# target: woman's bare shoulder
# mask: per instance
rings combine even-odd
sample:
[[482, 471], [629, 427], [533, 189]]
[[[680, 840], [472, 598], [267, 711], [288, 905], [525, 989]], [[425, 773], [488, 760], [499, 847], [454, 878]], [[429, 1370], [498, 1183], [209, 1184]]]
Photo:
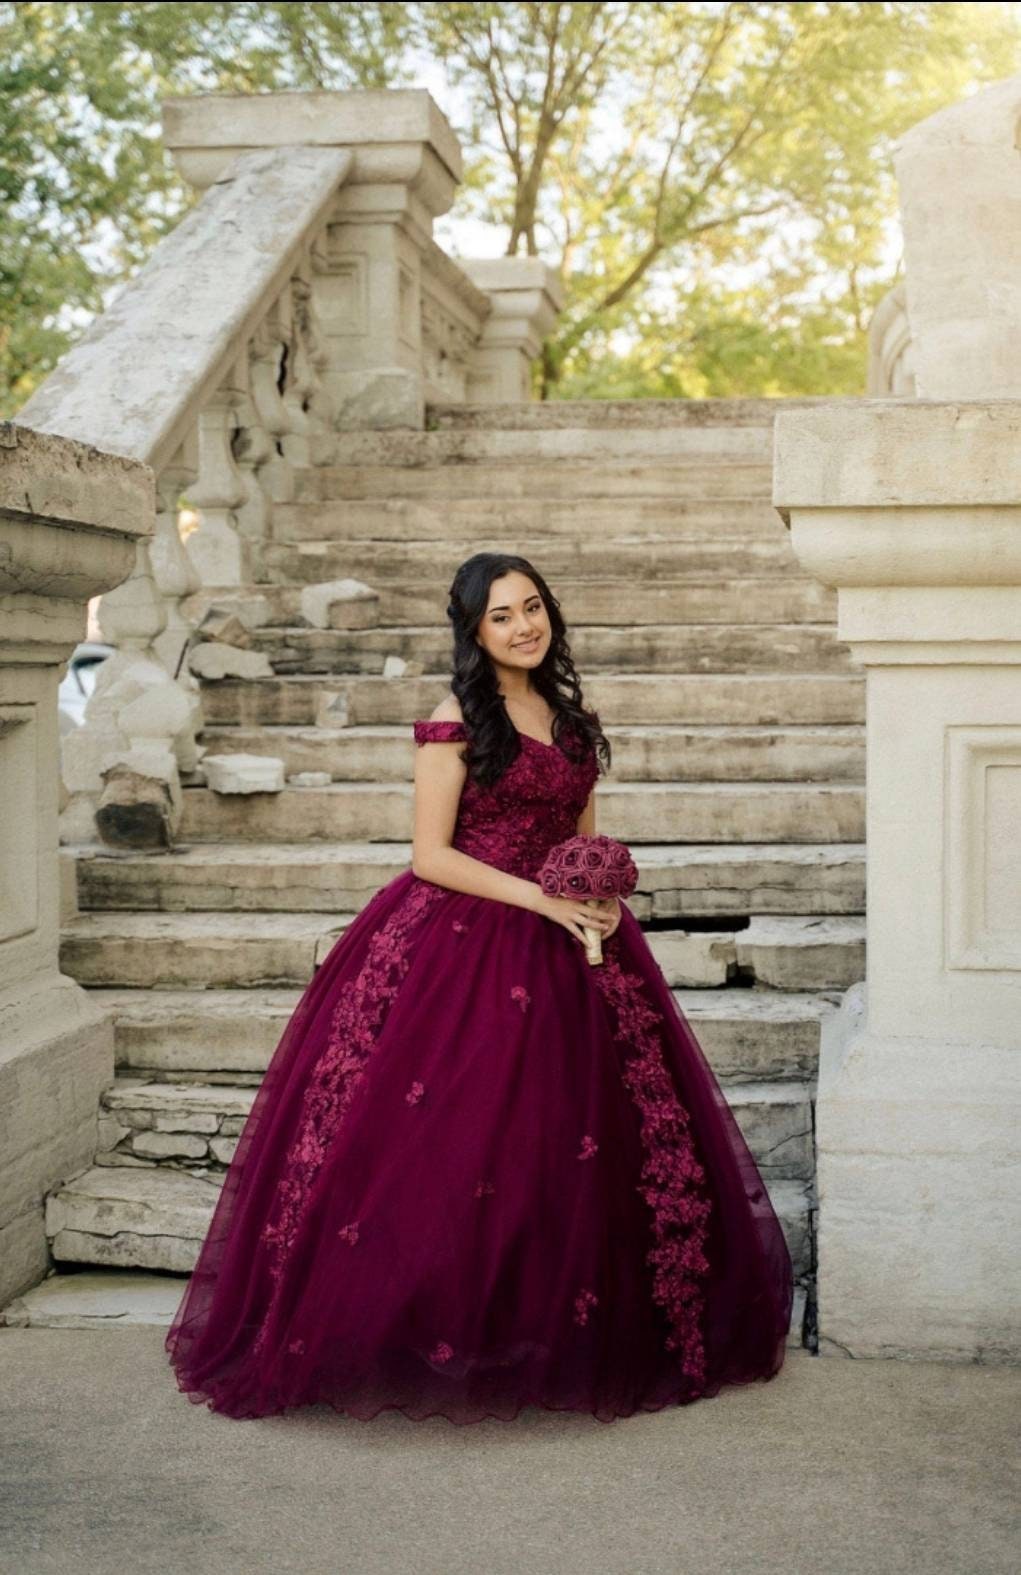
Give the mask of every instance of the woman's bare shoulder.
[[460, 703], [451, 691], [434, 709], [429, 718], [430, 721], [436, 721], [463, 722], [463, 715]]

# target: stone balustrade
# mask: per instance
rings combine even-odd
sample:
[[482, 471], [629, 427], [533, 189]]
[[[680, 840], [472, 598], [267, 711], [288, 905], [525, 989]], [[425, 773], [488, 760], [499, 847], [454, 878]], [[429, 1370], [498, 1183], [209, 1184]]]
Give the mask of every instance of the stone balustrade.
[[790, 526], [793, 548], [808, 572], [838, 589], [838, 632], [867, 673], [867, 975], [824, 1035], [816, 1110], [819, 1199], [819, 1349], [833, 1353], [1015, 1361], [1021, 1353], [1021, 1205], [1016, 1184], [1021, 1145], [1021, 545], [1021, 400], [982, 401], [864, 400], [777, 414], [773, 500]]
[[[57, 850], [58, 758], [57, 686], [67, 659], [84, 632], [86, 600], [127, 576], [154, 519], [153, 476], [143, 465], [6, 423], [0, 425], [0, 779], [3, 783], [3, 813], [0, 817], [0, 1257], [0, 1305], [40, 1279], [49, 1263], [43, 1216], [44, 1194], [91, 1162], [96, 1146], [98, 1097], [114, 1075], [113, 1027], [80, 986], [58, 971], [58, 934], [62, 905]], [[74, 891], [68, 891], [62, 906], [75, 910]]]
[[[102, 671], [81, 732], [68, 742], [63, 770], [71, 798], [62, 817], [62, 840], [83, 845], [99, 832], [112, 843], [171, 844], [180, 815], [180, 772], [194, 769], [201, 715], [196, 683], [184, 659], [195, 630], [187, 609], [203, 603], [198, 590], [230, 591], [265, 579], [263, 552], [271, 538], [274, 506], [293, 499], [295, 470], [330, 461], [337, 432], [362, 428], [422, 428], [426, 402], [513, 400], [530, 398], [530, 367], [563, 299], [555, 272], [534, 257], [456, 263], [432, 240], [432, 221], [450, 207], [462, 169], [453, 130], [427, 92], [413, 91], [192, 96], [165, 105], [164, 128], [169, 152], [202, 197], [19, 413], [19, 423], [143, 460], [155, 470], [160, 503], [154, 540], [139, 542], [133, 573], [100, 606], [101, 633], [119, 650]], [[183, 545], [176, 522], [182, 497], [198, 514], [198, 526]], [[103, 776], [119, 760], [122, 770], [114, 783]]]

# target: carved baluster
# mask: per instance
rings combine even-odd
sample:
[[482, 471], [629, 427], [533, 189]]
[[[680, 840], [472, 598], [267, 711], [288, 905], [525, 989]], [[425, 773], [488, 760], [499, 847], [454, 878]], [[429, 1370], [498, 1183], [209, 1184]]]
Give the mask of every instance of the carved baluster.
[[149, 550], [154, 583], [163, 600], [166, 621], [163, 630], [152, 640], [154, 650], [172, 677], [187, 672], [181, 658], [194, 626], [182, 610], [182, 601], [200, 588], [201, 580], [180, 535], [178, 521], [181, 496], [195, 475], [179, 454], [157, 477], [157, 509], [154, 533]]
[[238, 511], [246, 501], [247, 489], [235, 458], [233, 445], [238, 426], [239, 389], [233, 385], [237, 375], [232, 375], [231, 381], [220, 388], [207, 403], [199, 417], [199, 469], [197, 484], [189, 490], [189, 499], [200, 512], [199, 525], [189, 538], [188, 551], [205, 587], [226, 587], [244, 584], [250, 577], [247, 544], [238, 527]]
[[249, 385], [239, 396], [237, 406], [238, 425], [233, 442], [233, 452], [245, 491], [245, 498], [236, 512], [239, 530], [246, 544], [251, 578], [263, 580], [263, 548], [271, 533], [272, 501], [262, 483], [261, 469], [277, 454], [275, 444], [270, 434], [263, 425], [251, 389], [251, 345], [245, 351], [239, 364], [237, 379], [239, 385], [243, 380]]
[[312, 287], [306, 262], [293, 278], [282, 302], [288, 329], [283, 400], [288, 414], [290, 431], [284, 442], [284, 453], [293, 463], [301, 466], [325, 462], [329, 459], [332, 446], [332, 403], [321, 380], [327, 359], [314, 308]]
[[281, 393], [286, 355], [285, 334], [281, 319], [281, 303], [276, 301], [253, 336], [249, 349], [249, 387], [260, 425], [269, 438], [270, 450], [258, 469], [259, 481], [267, 497], [273, 502], [289, 502], [294, 496], [293, 468], [284, 455], [284, 439], [289, 429], [289, 417]]

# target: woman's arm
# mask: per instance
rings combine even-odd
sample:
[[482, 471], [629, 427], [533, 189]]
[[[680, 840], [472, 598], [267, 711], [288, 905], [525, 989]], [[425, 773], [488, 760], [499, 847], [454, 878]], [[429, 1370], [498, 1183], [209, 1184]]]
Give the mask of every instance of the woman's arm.
[[[467, 766], [460, 758], [463, 741], [416, 743], [414, 781], [414, 818], [412, 870], [420, 878], [459, 891], [538, 911], [546, 905], [540, 885], [504, 871], [451, 847], [462, 789], [467, 776]], [[430, 721], [463, 721], [458, 700], [451, 693], [433, 710]]]
[[[610, 935], [620, 918], [603, 911], [596, 912], [579, 899], [548, 896], [537, 882], [520, 878], [466, 854], [451, 845], [462, 791], [468, 768], [460, 759], [461, 741], [432, 741], [416, 745], [412, 872], [420, 878], [457, 891], [522, 907], [559, 923], [584, 944], [586, 924]], [[460, 707], [452, 694], [437, 707], [429, 721], [461, 721]]]
[[576, 835], [596, 835], [595, 792], [595, 786], [593, 786], [586, 805], [579, 818], [576, 827]]
[[[461, 792], [467, 773], [467, 767], [458, 757], [464, 743], [432, 741], [416, 745], [412, 870], [420, 878], [451, 889], [537, 911], [544, 906], [544, 895], [539, 884], [504, 872], [451, 846]], [[435, 716], [430, 720], [454, 720]]]

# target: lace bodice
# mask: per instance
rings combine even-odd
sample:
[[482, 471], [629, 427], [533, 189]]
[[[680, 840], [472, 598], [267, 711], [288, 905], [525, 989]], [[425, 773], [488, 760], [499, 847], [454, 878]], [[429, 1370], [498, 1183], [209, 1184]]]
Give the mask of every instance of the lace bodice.
[[[468, 777], [463, 787], [452, 843], [455, 848], [505, 871], [529, 879], [535, 879], [551, 847], [575, 834], [578, 820], [600, 771], [594, 748], [588, 750], [582, 762], [572, 762], [560, 748], [519, 732], [521, 751], [499, 780], [486, 789]], [[413, 725], [416, 746], [431, 742], [466, 743], [467, 731], [461, 721], [416, 720]]]

